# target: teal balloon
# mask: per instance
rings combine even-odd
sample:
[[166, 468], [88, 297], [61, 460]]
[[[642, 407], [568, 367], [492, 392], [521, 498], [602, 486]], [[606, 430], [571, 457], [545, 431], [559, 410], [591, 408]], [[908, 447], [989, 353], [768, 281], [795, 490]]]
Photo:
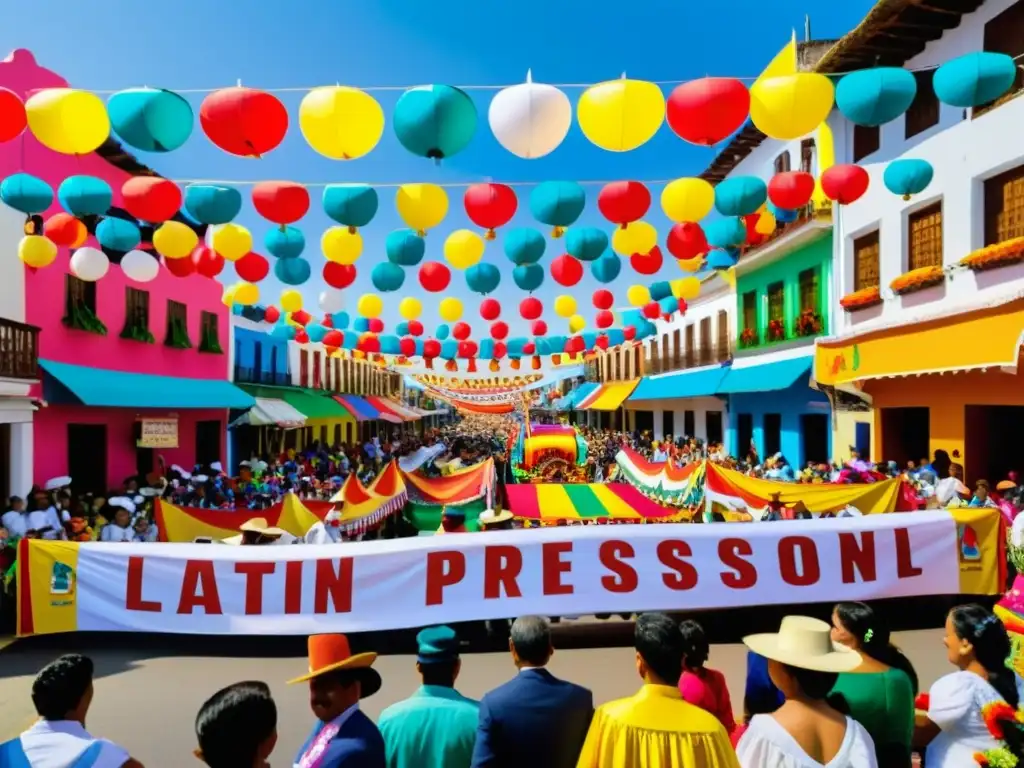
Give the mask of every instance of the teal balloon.
[[126, 252], [135, 248], [141, 241], [141, 235], [139, 227], [135, 222], [115, 217], [107, 217], [100, 221], [95, 230], [95, 234], [100, 245], [111, 250]]
[[660, 309], [663, 314], [671, 314], [675, 312], [679, 309], [679, 303], [677, 299], [671, 296], [667, 296], [657, 301]]
[[457, 88], [445, 85], [429, 85], [410, 89], [401, 96], [395, 106], [393, 114], [394, 130], [399, 141], [407, 150], [416, 155], [437, 160], [452, 157], [467, 146], [475, 133], [477, 124], [477, 112], [476, 107], [469, 95]]
[[1016, 77], [1017, 67], [1013, 58], [1003, 53], [977, 51], [948, 61], [936, 70], [932, 79], [933, 90], [940, 101], [955, 107], [965, 108], [980, 106], [998, 99], [1012, 87]]
[[363, 333], [369, 330], [369, 319], [360, 316], [355, 318], [353, 325], [353, 330], [357, 333]]
[[775, 218], [778, 224], [792, 223], [798, 219], [798, 211], [790, 209], [783, 209], [776, 206], [770, 200], [767, 204], [767, 209]]
[[593, 276], [599, 283], [606, 284], [613, 282], [620, 274], [622, 267], [621, 260], [618, 255], [610, 251], [606, 251], [600, 258], [591, 263], [591, 272]]
[[506, 344], [506, 348], [508, 356], [513, 357], [519, 357], [523, 355], [525, 346], [529, 341], [529, 339], [522, 337], [515, 337], [508, 340]]
[[0, 198], [6, 205], [27, 215], [37, 214], [46, 211], [52, 204], [54, 195], [52, 189], [48, 183], [39, 178], [26, 173], [17, 173], [5, 178], [0, 185]]
[[478, 355], [478, 357], [482, 359], [490, 359], [494, 357], [494, 340], [490, 338], [481, 339]]
[[659, 301], [667, 297], [672, 297], [672, 292], [670, 283], [666, 281], [658, 281], [648, 286], [652, 301]]
[[581, 334], [584, 344], [587, 349], [592, 349], [596, 342], [597, 336], [600, 334], [590, 331], [588, 331]]
[[836, 106], [844, 116], [854, 124], [871, 127], [883, 125], [902, 115], [911, 105], [917, 93], [917, 82], [913, 73], [905, 69], [893, 67], [878, 67], [856, 71], [842, 77], [836, 88], [835, 94]]
[[351, 321], [351, 319], [348, 313], [344, 311], [336, 313], [332, 313], [332, 318], [333, 324], [336, 329], [343, 330], [347, 329]]
[[449, 337], [450, 333], [450, 327], [446, 324], [440, 324], [436, 329], [435, 334], [435, 338], [439, 341], [444, 341]]
[[535, 229], [529, 228], [518, 228], [508, 232], [504, 239], [504, 250], [508, 259], [518, 266], [535, 264], [543, 257], [546, 247], [546, 241], [543, 235]]
[[555, 228], [566, 228], [575, 223], [585, 208], [586, 198], [583, 187], [579, 183], [568, 181], [548, 181], [540, 184], [533, 189], [530, 195], [530, 207], [533, 217], [542, 223]]
[[396, 334], [400, 336], [405, 336], [409, 335], [409, 323], [406, 321], [401, 321], [396, 325], [395, 330]]
[[389, 232], [385, 242], [385, 250], [388, 261], [396, 265], [407, 267], [418, 265], [424, 257], [426, 244], [424, 238], [416, 234], [414, 230], [406, 229]]
[[274, 265], [274, 274], [280, 282], [289, 285], [295, 286], [303, 284], [308, 280], [311, 274], [311, 267], [308, 261], [298, 258], [290, 258], [288, 259], [278, 259]]
[[351, 185], [329, 185], [324, 188], [322, 199], [323, 209], [328, 216], [339, 224], [350, 227], [364, 227], [368, 225], [377, 213], [379, 202], [377, 192], [373, 187], [363, 184]]
[[717, 270], [724, 270], [736, 266], [738, 259], [731, 250], [720, 248], [714, 248], [708, 252], [705, 263], [707, 268]]
[[353, 350], [357, 348], [358, 344], [358, 334], [351, 332], [346, 332], [343, 339], [342, 348], [349, 350]]
[[270, 331], [270, 335], [275, 338], [289, 340], [295, 339], [295, 328], [282, 321], [275, 324]]
[[321, 342], [329, 330], [325, 327], [317, 323], [308, 323], [305, 329], [310, 342], [317, 343]]
[[399, 266], [390, 262], [382, 262], [375, 265], [371, 273], [371, 281], [377, 291], [384, 293], [397, 291], [402, 287], [405, 277], [405, 271]]
[[400, 340], [398, 336], [393, 334], [386, 334], [379, 337], [380, 346], [380, 350], [382, 354], [396, 355], [401, 353]]
[[290, 225], [283, 228], [277, 227], [268, 231], [264, 238], [265, 249], [278, 259], [297, 259], [303, 252], [306, 244], [303, 232], [297, 228]]
[[444, 359], [453, 359], [457, 356], [458, 350], [458, 342], [453, 339], [449, 339], [442, 342], [441, 347], [441, 352], [440, 356]]
[[494, 291], [500, 283], [501, 276], [499, 270], [495, 265], [488, 263], [479, 263], [465, 270], [465, 277], [467, 285], [471, 291], [485, 295]]
[[610, 328], [605, 331], [605, 335], [607, 336], [610, 346], [616, 346], [625, 342], [625, 337], [623, 329], [619, 328]]
[[570, 230], [566, 235], [566, 252], [577, 259], [584, 262], [592, 262], [598, 259], [607, 250], [609, 243], [609, 238], [603, 230], [593, 227], [583, 227]]
[[750, 215], [756, 212], [767, 199], [767, 185], [762, 179], [752, 176], [741, 176], [726, 179], [718, 184], [715, 188], [715, 197], [714, 204], [717, 211], [723, 216], [738, 217]]
[[122, 142], [136, 149], [156, 153], [169, 152], [179, 148], [186, 143], [192, 132], [194, 121], [193, 110], [188, 101], [176, 93], [167, 90], [143, 88], [121, 91], [110, 97], [107, 107], [112, 129]]
[[539, 264], [523, 264], [515, 267], [513, 271], [513, 280], [520, 289], [528, 292], [532, 292], [541, 286], [544, 281], [545, 271]]
[[536, 337], [534, 341], [535, 345], [536, 354], [542, 356], [547, 355], [552, 353], [552, 348], [548, 337]]
[[725, 218], [715, 220], [703, 226], [708, 244], [714, 248], [725, 248], [741, 245], [746, 241], [747, 231], [743, 219], [737, 218]]
[[57, 194], [61, 206], [70, 214], [76, 217], [95, 216], [103, 215], [110, 209], [113, 199], [113, 193], [109, 184], [104, 180], [94, 176], [82, 175], [68, 176], [59, 186]]
[[232, 187], [213, 185], [188, 185], [185, 190], [185, 210], [197, 223], [213, 225], [225, 224], [233, 220], [241, 210], [242, 202], [242, 197], [239, 191]]
[[934, 168], [928, 161], [921, 159], [900, 159], [889, 162], [883, 174], [883, 183], [890, 192], [906, 198], [924, 191], [932, 181], [934, 174]]

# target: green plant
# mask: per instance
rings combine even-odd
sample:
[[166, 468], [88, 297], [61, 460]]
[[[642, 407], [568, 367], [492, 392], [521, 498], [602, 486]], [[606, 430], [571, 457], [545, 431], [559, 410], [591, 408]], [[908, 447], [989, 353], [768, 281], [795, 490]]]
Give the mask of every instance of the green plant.
[[215, 329], [210, 326], [206, 326], [203, 330], [199, 348], [200, 352], [216, 354], [223, 354], [223, 351], [219, 343], [219, 339]]
[[62, 323], [69, 328], [103, 335], [107, 335], [107, 328], [91, 309], [85, 303], [75, 302], [70, 305], [66, 314], [62, 319]]
[[189, 338], [185, 322], [182, 318], [175, 317], [170, 320], [167, 336], [164, 343], [167, 346], [178, 349], [189, 349], [193, 346]]
[[155, 342], [155, 338], [148, 328], [142, 326], [136, 323], [125, 326], [120, 335], [122, 339], [132, 340], [151, 344]]

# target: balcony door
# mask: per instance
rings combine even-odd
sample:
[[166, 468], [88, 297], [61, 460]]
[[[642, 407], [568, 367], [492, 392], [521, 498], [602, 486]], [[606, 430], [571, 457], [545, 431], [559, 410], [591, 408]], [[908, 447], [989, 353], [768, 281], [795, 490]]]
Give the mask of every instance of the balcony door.
[[103, 424], [67, 424], [67, 461], [68, 473], [73, 481], [73, 488], [77, 494], [92, 492], [96, 494], [106, 495], [108, 486], [108, 443], [107, 426]]

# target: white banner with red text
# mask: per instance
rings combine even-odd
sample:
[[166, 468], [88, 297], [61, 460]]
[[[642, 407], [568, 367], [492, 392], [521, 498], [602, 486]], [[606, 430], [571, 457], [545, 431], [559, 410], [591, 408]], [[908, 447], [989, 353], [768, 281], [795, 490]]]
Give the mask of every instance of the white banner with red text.
[[531, 614], [554, 616], [658, 610], [676, 611], [977, 592], [998, 593], [999, 522], [984, 510], [975, 511], [968, 525], [947, 511], [754, 524], [659, 525], [560, 527], [337, 544], [281, 547], [240, 547], [194, 544], [119, 544], [22, 541], [18, 559], [19, 635], [75, 631], [125, 631], [203, 634], [300, 634], [394, 629]]

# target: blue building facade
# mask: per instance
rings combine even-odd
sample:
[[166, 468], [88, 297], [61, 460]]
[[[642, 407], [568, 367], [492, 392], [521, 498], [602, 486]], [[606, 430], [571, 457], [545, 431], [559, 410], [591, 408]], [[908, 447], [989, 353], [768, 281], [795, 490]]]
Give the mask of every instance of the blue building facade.
[[236, 326], [234, 328], [234, 358], [233, 381], [237, 383], [245, 383], [287, 386], [291, 384], [291, 378], [289, 366], [289, 340], [272, 337], [269, 333]]

